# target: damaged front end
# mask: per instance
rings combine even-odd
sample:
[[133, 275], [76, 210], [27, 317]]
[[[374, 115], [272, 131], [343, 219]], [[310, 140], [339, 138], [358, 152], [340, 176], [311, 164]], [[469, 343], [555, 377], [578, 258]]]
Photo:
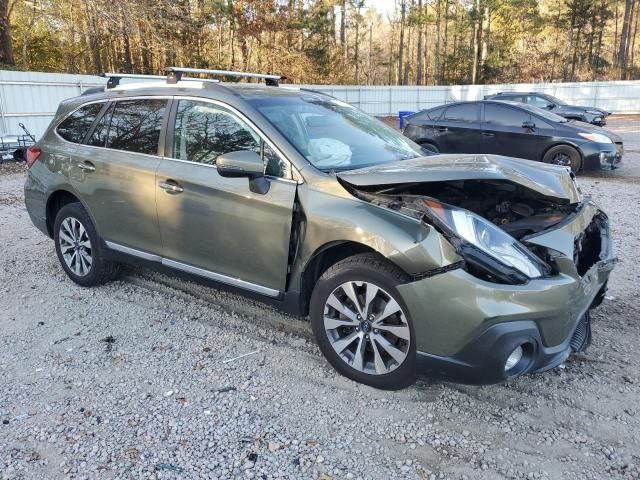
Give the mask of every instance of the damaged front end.
[[[431, 225], [447, 238], [465, 262], [464, 268], [477, 277], [490, 282], [509, 284], [523, 284], [532, 279], [559, 274], [559, 266], [556, 261], [559, 250], [539, 240], [540, 236], [566, 223], [590, 203], [589, 198], [582, 198], [573, 176], [565, 170], [557, 167], [547, 168], [533, 177], [528, 177], [531, 162], [488, 156], [457, 156], [448, 171], [444, 171], [441, 164], [418, 159], [391, 169], [387, 166], [353, 171], [338, 176], [340, 182], [354, 196], [370, 203], [391, 209]], [[590, 240], [581, 259], [597, 248]], [[576, 263], [583, 271], [588, 259]], [[585, 232], [589, 239], [595, 234], [590, 230]]]
[[[434, 168], [419, 158], [416, 169], [399, 165], [383, 167], [392, 172], [383, 176], [374, 168], [338, 174], [338, 180], [352, 195], [362, 200], [424, 222], [445, 237], [463, 260], [456, 269], [441, 269], [426, 273], [399, 289], [415, 320], [420, 361], [428, 375], [470, 383], [496, 383], [529, 372], [539, 372], [560, 365], [571, 352], [584, 350], [590, 341], [589, 310], [602, 302], [609, 275], [616, 261], [613, 255], [607, 216], [587, 197], [583, 197], [570, 173], [563, 169], [542, 167], [541, 175], [526, 176], [532, 162], [483, 156], [458, 161], [448, 168]], [[507, 368], [514, 352], [518, 352], [516, 366]]]

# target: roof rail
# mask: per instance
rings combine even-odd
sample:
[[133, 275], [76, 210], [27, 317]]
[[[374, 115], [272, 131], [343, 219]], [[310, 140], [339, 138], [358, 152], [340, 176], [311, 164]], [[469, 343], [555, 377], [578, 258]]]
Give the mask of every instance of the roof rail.
[[203, 74], [217, 76], [222, 76], [242, 78], [256, 78], [265, 80], [266, 85], [271, 86], [278, 86], [281, 79], [286, 78], [280, 75], [245, 72], [203, 69], [186, 67], [172, 67], [167, 68], [167, 79], [168, 83], [174, 83], [181, 80], [184, 73]]
[[[169, 83], [177, 83], [170, 80], [169, 75], [152, 75], [138, 74], [116, 73], [103, 73], [99, 75], [108, 79], [106, 89], [112, 89], [119, 85], [121, 79], [135, 79], [158, 80], [165, 80]], [[191, 81], [210, 82], [217, 83], [220, 81], [216, 79], [202, 79], [190, 77], [182, 77], [181, 81]]]

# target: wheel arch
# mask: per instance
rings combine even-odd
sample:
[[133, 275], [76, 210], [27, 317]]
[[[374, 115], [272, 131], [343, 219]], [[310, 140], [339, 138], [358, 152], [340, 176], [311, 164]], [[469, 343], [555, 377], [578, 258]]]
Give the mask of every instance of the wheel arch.
[[88, 214], [96, 229], [97, 230], [96, 222], [86, 205], [75, 192], [70, 189], [64, 188], [59, 188], [51, 193], [47, 199], [45, 211], [46, 213], [46, 221], [47, 231], [50, 237], [53, 238], [53, 228], [57, 214], [61, 208], [70, 203], [80, 203]]
[[321, 246], [311, 255], [300, 276], [300, 304], [302, 316], [308, 315], [309, 311], [309, 304], [314, 287], [316, 282], [325, 271], [338, 262], [356, 254], [365, 253], [372, 253], [380, 256], [380, 258], [392, 263], [398, 268], [408, 275], [403, 269], [370, 246], [357, 242], [349, 240], [343, 241], [333, 241]]

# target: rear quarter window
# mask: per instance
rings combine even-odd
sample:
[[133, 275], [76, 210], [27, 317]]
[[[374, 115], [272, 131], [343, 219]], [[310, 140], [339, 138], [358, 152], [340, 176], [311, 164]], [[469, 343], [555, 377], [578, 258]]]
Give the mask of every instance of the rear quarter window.
[[56, 129], [57, 133], [64, 139], [73, 143], [81, 143], [87, 133], [103, 107], [104, 103], [95, 103], [83, 106], [76, 110], [60, 123]]

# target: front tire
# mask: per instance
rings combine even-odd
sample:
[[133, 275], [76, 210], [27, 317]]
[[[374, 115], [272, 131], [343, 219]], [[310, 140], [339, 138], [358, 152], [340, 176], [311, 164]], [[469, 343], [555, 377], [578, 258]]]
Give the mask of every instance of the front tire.
[[570, 167], [573, 173], [577, 173], [582, 167], [582, 159], [580, 153], [575, 148], [565, 145], [559, 145], [549, 149], [545, 154], [542, 162], [556, 165]]
[[405, 304], [396, 287], [410, 280], [406, 274], [377, 254], [359, 254], [336, 263], [321, 276], [314, 289], [310, 304], [310, 313], [313, 332], [320, 349], [331, 365], [341, 374], [355, 381], [380, 389], [395, 390], [409, 386], [415, 381], [416, 341], [412, 322]]
[[79, 285], [86, 287], [100, 285], [112, 280], [117, 274], [119, 270], [119, 265], [105, 258], [102, 243], [88, 214], [80, 203], [70, 203], [61, 208], [57, 214], [54, 226], [54, 237], [56, 252], [61, 265], [69, 278]]

